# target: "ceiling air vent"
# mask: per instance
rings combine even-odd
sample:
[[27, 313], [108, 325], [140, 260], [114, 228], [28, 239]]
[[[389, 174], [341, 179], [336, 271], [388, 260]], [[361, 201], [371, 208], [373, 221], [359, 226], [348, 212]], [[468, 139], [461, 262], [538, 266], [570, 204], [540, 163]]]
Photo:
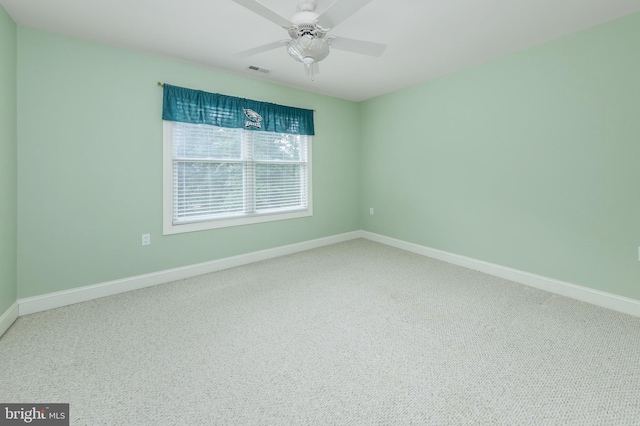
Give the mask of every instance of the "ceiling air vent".
[[251, 70], [260, 72], [265, 73], [265, 74], [270, 72], [270, 70], [262, 68], [256, 66], [250, 65], [249, 68]]

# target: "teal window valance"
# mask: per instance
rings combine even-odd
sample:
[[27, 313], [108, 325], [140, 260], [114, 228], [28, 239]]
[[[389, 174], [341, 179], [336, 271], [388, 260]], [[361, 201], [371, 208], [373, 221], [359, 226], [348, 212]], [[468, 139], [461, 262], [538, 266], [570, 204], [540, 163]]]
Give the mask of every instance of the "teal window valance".
[[164, 84], [163, 112], [162, 116], [163, 120], [200, 124], [207, 124], [222, 127], [301, 135], [314, 135], [313, 111], [224, 95], [185, 88]]

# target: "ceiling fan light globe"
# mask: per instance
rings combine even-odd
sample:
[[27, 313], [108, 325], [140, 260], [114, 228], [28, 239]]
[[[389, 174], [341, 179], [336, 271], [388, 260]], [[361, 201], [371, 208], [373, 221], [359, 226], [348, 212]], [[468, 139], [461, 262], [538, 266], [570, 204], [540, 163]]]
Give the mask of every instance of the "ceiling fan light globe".
[[303, 63], [307, 60], [311, 60], [314, 62], [318, 62], [327, 57], [330, 51], [329, 44], [322, 39], [308, 36], [304, 36], [292, 41], [288, 44], [287, 49], [290, 56], [296, 60]]
[[304, 57], [302, 54], [301, 50], [295, 43], [295, 41], [291, 41], [287, 46], [287, 51], [290, 56], [294, 59], [300, 62], [302, 62], [302, 58]]

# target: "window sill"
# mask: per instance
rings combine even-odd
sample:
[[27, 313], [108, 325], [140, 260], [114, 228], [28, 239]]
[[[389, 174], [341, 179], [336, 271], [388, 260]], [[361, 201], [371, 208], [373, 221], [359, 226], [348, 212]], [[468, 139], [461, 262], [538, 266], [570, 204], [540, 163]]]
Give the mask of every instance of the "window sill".
[[223, 228], [237, 226], [292, 219], [305, 217], [309, 217], [313, 215], [312, 208], [305, 210], [282, 213], [268, 214], [239, 217], [228, 219], [222, 219], [207, 221], [187, 223], [174, 225], [171, 220], [166, 218], [163, 227], [163, 235], [168, 235], [192, 232]]

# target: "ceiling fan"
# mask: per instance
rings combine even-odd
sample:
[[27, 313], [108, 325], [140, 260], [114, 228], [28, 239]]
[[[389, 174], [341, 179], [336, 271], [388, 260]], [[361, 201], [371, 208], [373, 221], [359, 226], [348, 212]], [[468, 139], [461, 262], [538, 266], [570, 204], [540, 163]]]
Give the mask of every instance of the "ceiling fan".
[[330, 51], [330, 47], [355, 53], [378, 57], [384, 52], [386, 45], [329, 35], [327, 34], [340, 23], [373, 0], [337, 0], [325, 11], [321, 15], [315, 12], [317, 5], [316, 0], [302, 0], [298, 2], [298, 12], [289, 20], [265, 6], [256, 0], [232, 0], [240, 5], [265, 18], [288, 31], [290, 39], [274, 42], [239, 53], [238, 57], [247, 57], [284, 46], [291, 57], [297, 61], [303, 63], [306, 73], [311, 76], [312, 81], [319, 70], [318, 62], [326, 58]]

